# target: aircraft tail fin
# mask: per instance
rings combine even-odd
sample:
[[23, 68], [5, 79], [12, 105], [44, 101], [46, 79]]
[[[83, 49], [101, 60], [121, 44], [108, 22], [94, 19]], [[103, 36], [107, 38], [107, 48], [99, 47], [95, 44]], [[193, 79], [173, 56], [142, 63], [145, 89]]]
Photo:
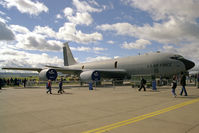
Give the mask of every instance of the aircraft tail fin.
[[64, 66], [67, 66], [72, 65], [77, 63], [74, 58], [68, 44], [68, 42], [66, 42], [65, 44], [64, 42], [63, 50], [64, 64]]

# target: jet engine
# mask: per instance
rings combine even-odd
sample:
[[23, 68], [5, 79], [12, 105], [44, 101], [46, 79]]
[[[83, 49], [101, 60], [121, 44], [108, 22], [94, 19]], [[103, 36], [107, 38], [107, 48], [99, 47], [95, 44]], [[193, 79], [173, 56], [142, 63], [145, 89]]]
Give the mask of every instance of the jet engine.
[[100, 73], [98, 71], [92, 70], [88, 70], [90, 71], [83, 71], [80, 75], [80, 80], [83, 82], [89, 82], [96, 81], [100, 81], [101, 77], [100, 78]]
[[58, 75], [56, 70], [54, 69], [43, 69], [39, 74], [40, 81], [41, 80], [53, 80], [51, 81], [56, 80], [57, 76]]

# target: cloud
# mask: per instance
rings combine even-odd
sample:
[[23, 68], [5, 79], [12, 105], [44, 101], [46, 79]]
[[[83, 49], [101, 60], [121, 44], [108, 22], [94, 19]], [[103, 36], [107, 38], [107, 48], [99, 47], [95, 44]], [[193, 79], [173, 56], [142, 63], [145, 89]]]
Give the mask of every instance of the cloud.
[[87, 2], [91, 4], [99, 7], [99, 4], [94, 0], [90, 0]]
[[[173, 46], [169, 45], [165, 45], [161, 48], [165, 49], [163, 50], [169, 52], [174, 52], [175, 48]], [[176, 51], [175, 50], [175, 52], [176, 52]]]
[[3, 18], [0, 17], [0, 22], [5, 23], [3, 24], [7, 23], [7, 20]]
[[35, 25], [34, 30], [33, 32], [37, 34], [40, 34], [44, 35], [48, 37], [52, 37], [56, 38], [56, 32], [51, 28], [47, 26], [43, 27], [40, 26], [36, 26]]
[[10, 25], [10, 26], [13, 32], [14, 31], [16, 33], [24, 33], [22, 34], [29, 33], [30, 32], [28, 28], [18, 25]]
[[108, 49], [105, 48], [97, 47], [93, 47], [93, 50], [96, 51], [104, 51]]
[[97, 32], [92, 33], [90, 34], [82, 33], [81, 31], [77, 31], [76, 33], [75, 40], [73, 40], [79, 43], [84, 43], [85, 44], [98, 41], [103, 39], [103, 38], [102, 34], [101, 34]]
[[132, 25], [129, 23], [118, 23], [114, 24], [106, 24], [100, 25], [96, 27], [98, 30], [107, 31], [116, 31], [116, 34], [121, 35], [126, 35], [133, 36], [135, 35], [136, 27], [137, 26]]
[[101, 34], [97, 32], [96, 32], [89, 34], [83, 33], [79, 30], [76, 30], [76, 24], [72, 23], [65, 23], [63, 27], [60, 27], [58, 32], [57, 35], [58, 38], [61, 39], [69, 41], [74, 41], [78, 43], [82, 43], [84, 44], [98, 41], [103, 39], [103, 38], [102, 34]]
[[63, 66], [63, 59], [61, 59], [56, 56], [55, 57], [51, 57], [45, 53], [37, 54], [35, 54], [19, 50], [11, 48], [9, 44], [2, 42], [1, 41], [0, 45], [3, 46], [1, 51], [0, 52], [1, 60], [0, 67], [44, 67], [46, 65], [52, 65]]
[[70, 41], [74, 40], [76, 31], [76, 25], [72, 23], [65, 23], [64, 26], [60, 27], [58, 32], [57, 35], [58, 38], [61, 39], [65, 40]]
[[[17, 48], [29, 50], [36, 50], [45, 51], [43, 50], [52, 51], [60, 51], [62, 48], [62, 42], [58, 41], [58, 39], [66, 41], [74, 41], [74, 42], [86, 44], [91, 42], [95, 42], [102, 39], [103, 38], [101, 34], [97, 32], [89, 34], [83, 33], [79, 30], [76, 30], [76, 24], [70, 23], [65, 23], [64, 26], [59, 28], [58, 32], [55, 31], [51, 28], [47, 26], [42, 27], [40, 26], [35, 26], [33, 31], [30, 31], [25, 27], [18, 25], [12, 25], [10, 26], [12, 30], [13, 31], [14, 31], [16, 38], [16, 44]], [[5, 28], [5, 24], [3, 24], [4, 26]], [[4, 39], [5, 41], [5, 36]]]
[[[12, 19], [6, 15], [7, 14], [1, 11], [0, 12], [0, 22], [5, 23], [6, 23]], [[0, 4], [1, 6], [1, 2]]]
[[36, 16], [40, 14], [42, 12], [48, 12], [48, 9], [44, 4], [37, 1], [35, 2], [30, 1], [32, 0], [4, 0], [4, 3], [1, 5], [4, 5], [4, 7], [11, 8], [11, 7], [15, 7], [22, 13], [26, 13], [32, 15], [36, 15]]
[[120, 58], [120, 56], [114, 56], [114, 59], [116, 59]]
[[0, 15], [6, 15], [4, 12], [0, 11]]
[[85, 1], [73, 0], [73, 5], [75, 6], [76, 10], [73, 9], [69, 7], [66, 7], [63, 11], [63, 12], [65, 16], [68, 20], [69, 22], [79, 25], [87, 25], [87, 26], [91, 24], [92, 24], [93, 20], [92, 15], [91, 17], [90, 13], [95, 12], [99, 12], [103, 11], [103, 9], [97, 8], [94, 7], [100, 7], [98, 3], [94, 1], [90, 0], [92, 1], [87, 2]]
[[29, 34], [20, 34], [16, 35], [17, 41], [18, 41], [16, 45], [17, 47], [18, 48], [30, 50], [34, 50], [47, 51], [60, 51], [62, 48], [62, 42], [54, 40], [46, 40], [45, 37], [39, 34], [31, 33], [27, 33]]
[[66, 7], [63, 11], [65, 16], [72, 16], [73, 14], [73, 9], [69, 7]]
[[80, 47], [74, 48], [76, 47], [70, 47], [71, 50], [76, 51], [83, 51], [88, 52], [92, 49], [89, 47]]
[[[145, 24], [142, 26], [134, 25], [127, 23], [118, 23], [110, 25], [109, 24], [105, 24], [97, 27], [99, 29], [101, 28], [102, 30], [107, 31], [107, 30], [111, 31], [115, 31], [119, 35], [126, 35], [138, 38], [142, 38], [147, 40], [151, 40], [166, 44], [172, 43], [173, 44], [181, 44], [185, 42], [198, 42], [199, 40], [199, 27], [198, 23], [195, 19], [199, 18], [199, 13], [198, 15], [197, 11], [199, 7], [199, 1], [193, 0], [169, 0], [164, 2], [164, 3], [160, 0], [153, 0], [149, 1], [141, 0], [120, 0], [123, 2], [127, 5], [129, 5], [133, 8], [137, 8], [150, 14], [153, 20], [153, 24]], [[173, 5], [175, 5], [175, 8], [173, 8]]]
[[197, 24], [186, 22], [179, 21], [171, 18], [169, 21], [162, 23], [154, 23], [153, 26], [148, 25], [150, 24], [145, 24], [145, 25], [141, 27], [136, 25], [132, 25], [128, 23], [118, 23], [110, 25], [108, 24], [104, 24], [100, 26], [97, 26], [97, 29], [105, 31], [113, 31], [117, 33], [115, 34], [122, 35], [126, 35], [138, 38], [142, 38], [147, 40], [151, 40], [166, 44], [170, 43], [177, 44], [181, 43], [184, 41], [192, 42], [193, 41], [199, 41], [199, 25]]
[[72, 48], [70, 49], [74, 51], [78, 51], [91, 52], [95, 52], [108, 50], [106, 48], [96, 47], [90, 48], [92, 47], [75, 47], [77, 48], [73, 47], [69, 47]]
[[48, 51], [60, 51], [62, 48], [62, 42], [55, 40], [53, 40], [54, 38], [56, 39], [56, 35], [57, 33], [51, 29], [51, 28], [47, 26], [43, 27], [39, 26], [35, 26], [33, 32], [26, 28], [26, 27], [18, 25], [10, 25], [10, 29], [11, 28], [13, 32], [14, 30], [16, 40], [15, 45], [17, 49], [31, 50]]
[[0, 21], [0, 41], [7, 41], [14, 40], [15, 39], [15, 35], [14, 34], [6, 24]]
[[107, 41], [107, 43], [112, 44], [116, 43], [115, 42], [111, 40], [109, 41]]
[[39, 26], [35, 26], [34, 31], [32, 32], [30, 31], [25, 27], [18, 25], [10, 25], [11, 29], [14, 31], [16, 38], [16, 47], [21, 49], [30, 50], [48, 51], [60, 51], [62, 48], [62, 42], [55, 40], [46, 39], [48, 38], [46, 37], [56, 38], [56, 32], [51, 29], [51, 28], [47, 26], [43, 27]]
[[57, 14], [56, 17], [56, 19], [62, 19], [63, 17], [62, 18], [61, 14]]
[[[168, 0], [163, 2], [162, 0], [152, 0], [148, 1], [144, 0], [120, 0], [122, 1], [126, 4], [127, 4], [133, 7], [134, 8], [138, 8], [149, 13], [150, 13], [154, 20], [166, 20], [170, 17], [172, 16], [173, 18], [178, 19], [184, 21], [190, 21], [194, 20], [199, 17], [198, 11], [199, 5], [199, 1], [197, 0], [188, 0], [190, 1], [184, 0]], [[175, 4], [175, 8], [173, 7]]]
[[68, 20], [73, 23], [76, 24], [84, 25], [82, 24], [84, 24], [88, 26], [89, 25], [93, 22], [93, 20], [90, 14], [86, 12], [81, 13], [77, 12], [76, 15], [77, 16], [67, 16]]
[[151, 45], [151, 42], [147, 40], [141, 39], [137, 40], [135, 41], [137, 42], [132, 42], [130, 43], [124, 42], [124, 44], [122, 44], [122, 48], [129, 49], [145, 49], [147, 45]]
[[[102, 10], [102, 9], [91, 7], [93, 6], [89, 5], [89, 3], [85, 2], [87, 1], [81, 1], [81, 2], [78, 0], [73, 0], [73, 4], [76, 8], [78, 12], [101, 12]], [[95, 6], [99, 6], [97, 2], [92, 3], [94, 2], [90, 2], [90, 4], [95, 5]]]
[[94, 58], [92, 57], [87, 57], [85, 62], [88, 62], [99, 61], [111, 59], [111, 57], [103, 56], [98, 56]]

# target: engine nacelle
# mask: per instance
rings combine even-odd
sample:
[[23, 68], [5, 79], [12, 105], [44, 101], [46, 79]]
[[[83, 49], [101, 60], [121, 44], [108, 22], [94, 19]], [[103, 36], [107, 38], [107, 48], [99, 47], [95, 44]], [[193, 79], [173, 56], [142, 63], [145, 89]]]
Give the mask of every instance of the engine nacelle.
[[58, 75], [56, 70], [54, 69], [43, 69], [39, 74], [40, 81], [41, 80], [53, 80], [51, 81], [56, 80], [57, 76]]
[[92, 70], [88, 70], [90, 71], [85, 71], [80, 74], [80, 80], [83, 82], [87, 82], [100, 81], [101, 77], [100, 78], [100, 73], [98, 71]]

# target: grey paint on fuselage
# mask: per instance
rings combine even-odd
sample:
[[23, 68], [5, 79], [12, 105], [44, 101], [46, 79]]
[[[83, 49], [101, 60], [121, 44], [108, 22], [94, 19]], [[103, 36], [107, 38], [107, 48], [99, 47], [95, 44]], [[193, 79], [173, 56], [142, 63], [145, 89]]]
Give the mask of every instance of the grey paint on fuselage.
[[75, 74], [80, 76], [80, 79], [90, 80], [92, 78], [93, 74], [97, 72], [101, 77], [102, 78], [108, 78], [119, 79], [130, 78], [132, 74], [133, 75], [148, 75], [155, 76], [168, 77], [181, 72], [187, 71], [195, 66], [194, 62], [191, 61], [186, 59], [180, 55], [178, 55], [174, 53], [159, 53], [161, 52], [144, 54], [145, 55], [132, 56], [121, 58], [106, 60], [92, 62], [82, 63], [78, 63], [76, 62], [68, 45], [68, 43], [65, 43], [64, 49], [63, 47], [64, 53], [64, 64], [68, 66], [61, 67], [53, 66], [46, 66], [46, 68], [16, 68], [6, 67], [2, 69], [17, 70], [21, 70], [38, 71], [40, 74], [41, 79], [46, 79], [49, 77], [45, 76], [47, 73], [48, 69], [53, 69], [58, 72], [60, 72], [66, 74]]
[[174, 74], [177, 74], [183, 71], [186, 71], [185, 66], [182, 61], [171, 59], [172, 56], [175, 56], [175, 54], [169, 53], [151, 53], [149, 54], [142, 55], [136, 56], [132, 56], [121, 58], [107, 60], [91, 62], [75, 64], [70, 66], [66, 66], [66, 68], [74, 69], [78, 69], [87, 70], [91, 69], [95, 70], [100, 69], [124, 69], [127, 73], [129, 75], [146, 75], [165, 76], [170, 76]]

